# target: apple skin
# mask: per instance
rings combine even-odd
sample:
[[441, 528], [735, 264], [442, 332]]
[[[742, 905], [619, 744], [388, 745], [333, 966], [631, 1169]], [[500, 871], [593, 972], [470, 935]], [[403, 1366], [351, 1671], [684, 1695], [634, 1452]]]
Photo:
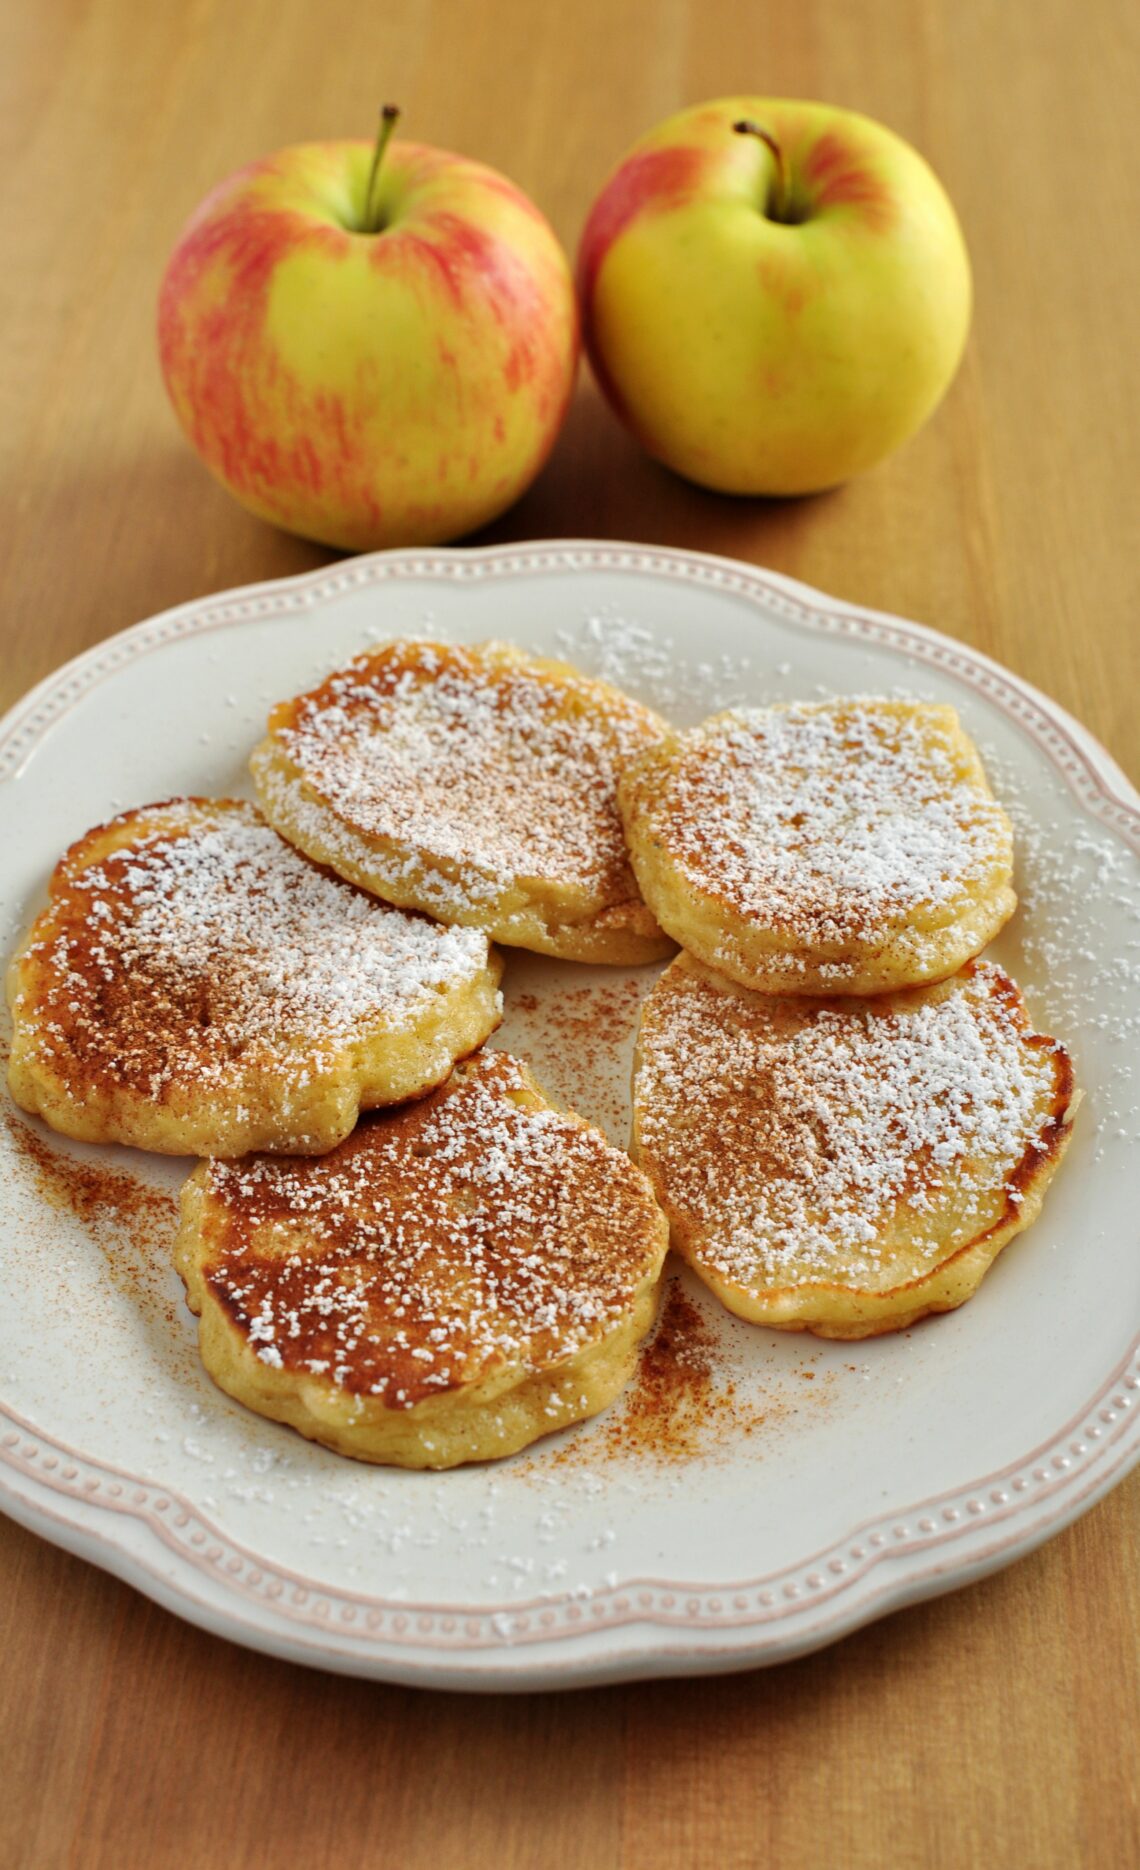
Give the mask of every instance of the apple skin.
[[[869, 118], [824, 104], [741, 96], [695, 106], [670, 118], [633, 147], [595, 201], [579, 246], [578, 281], [588, 355], [606, 397], [652, 456], [705, 487], [741, 494], [797, 495], [833, 486], [876, 463], [919, 428], [945, 393], [960, 359], [970, 322], [971, 284], [967, 253], [955, 214], [937, 178], [912, 146]], [[772, 220], [764, 211], [778, 185], [775, 156], [756, 136], [732, 131], [737, 120], [751, 119], [772, 133], [785, 157], [794, 222]]]
[[212, 473], [252, 512], [293, 532], [351, 551], [438, 542], [471, 532], [507, 508], [533, 480], [553, 447], [572, 392], [580, 345], [577, 308], [569, 264], [545, 218], [516, 186], [484, 165], [426, 146], [396, 141], [387, 148], [375, 190], [383, 231], [359, 232], [373, 151], [366, 141], [298, 145], [252, 164], [220, 184], [191, 216], [168, 263], [159, 296], [158, 341], [165, 386], [188, 439]]

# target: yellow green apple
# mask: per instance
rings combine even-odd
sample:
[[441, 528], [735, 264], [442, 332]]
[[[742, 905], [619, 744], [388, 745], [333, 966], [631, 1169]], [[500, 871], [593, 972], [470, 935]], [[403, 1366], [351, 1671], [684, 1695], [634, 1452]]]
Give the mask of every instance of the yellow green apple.
[[547, 221], [516, 185], [484, 165], [425, 145], [388, 141], [397, 112], [386, 106], [376, 146], [350, 140], [288, 147], [228, 178], [203, 201], [177, 241], [161, 286], [158, 321], [160, 359], [170, 399], [189, 440], [214, 475], [252, 512], [318, 541], [355, 550], [436, 542], [475, 530], [510, 505], [534, 479], [554, 443], [572, 392], [578, 353], [578, 312], [569, 265]]
[[577, 274], [587, 347], [596, 374], [611, 403], [652, 455], [704, 486], [741, 494], [797, 494], [827, 488], [874, 464], [914, 433], [937, 405], [954, 375], [966, 340], [972, 303], [969, 263], [960, 227], [945, 191], [919, 152], [891, 131], [862, 115], [820, 103], [739, 95], [683, 110], [637, 143], [601, 190], [581, 239]]

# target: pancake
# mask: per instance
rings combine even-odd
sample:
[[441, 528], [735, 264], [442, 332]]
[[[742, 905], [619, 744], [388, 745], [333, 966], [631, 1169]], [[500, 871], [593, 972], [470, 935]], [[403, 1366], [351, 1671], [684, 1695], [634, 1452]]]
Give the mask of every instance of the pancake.
[[268, 736], [255, 752], [250, 767], [268, 820], [306, 854], [388, 901], [431, 914], [445, 922], [480, 928], [501, 943], [577, 961], [635, 965], [673, 952], [641, 900], [627, 854], [616, 802], [616, 782], [624, 768], [665, 730], [660, 718], [603, 682], [499, 643], [464, 648], [407, 640], [388, 643], [271, 713]]
[[253, 1156], [240, 1163], [204, 1162], [185, 1185], [175, 1261], [197, 1314], [202, 1362], [218, 1386], [247, 1406], [343, 1454], [373, 1462], [433, 1469], [502, 1456], [605, 1407], [630, 1377], [638, 1343], [652, 1323], [668, 1231], [644, 1176], [592, 1126], [547, 1104], [525, 1067], [507, 1054], [485, 1050], [460, 1066], [445, 1086], [415, 1106], [365, 1117], [348, 1140], [319, 1161]]
[[701, 961], [746, 986], [765, 992], [870, 994], [946, 978], [979, 952], [1013, 913], [1012, 828], [990, 792], [979, 757], [950, 707], [891, 701], [845, 701], [724, 712], [687, 733], [672, 733], [648, 750], [620, 781], [619, 796], [634, 868], [644, 897], [663, 928]]
[[646, 1171], [671, 1225], [672, 1243], [731, 1311], [753, 1322], [835, 1338], [859, 1338], [905, 1327], [928, 1313], [953, 1309], [971, 1296], [1004, 1244], [1034, 1220], [1068, 1140], [1077, 1100], [1069, 1057], [1057, 1040], [1032, 1032], [1019, 989], [998, 966], [977, 961], [943, 984], [870, 999], [754, 995], [681, 955], [665, 972], [644, 1005], [635, 1069], [633, 1154]]
[[241, 1155], [254, 1148], [302, 1152], [328, 1150], [351, 1131], [360, 1109], [418, 1096], [445, 1078], [455, 1060], [476, 1048], [500, 1020], [500, 962], [478, 931], [450, 929], [387, 907], [308, 862], [277, 836], [251, 804], [176, 798], [132, 811], [90, 831], [66, 852], [51, 878], [50, 899], [9, 968], [8, 989], [14, 1024], [8, 1079], [16, 1102], [68, 1136], [178, 1154]]

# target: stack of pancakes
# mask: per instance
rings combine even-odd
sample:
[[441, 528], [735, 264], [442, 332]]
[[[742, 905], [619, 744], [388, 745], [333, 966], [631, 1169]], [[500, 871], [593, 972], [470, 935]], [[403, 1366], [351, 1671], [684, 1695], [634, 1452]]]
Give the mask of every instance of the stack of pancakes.
[[[275, 710], [251, 764], [260, 804], [181, 798], [129, 812], [81, 837], [55, 868], [48, 903], [10, 966], [12, 1095], [66, 1135], [204, 1157], [186, 1186], [176, 1255], [212, 1377], [246, 1405], [357, 1458], [432, 1468], [505, 1454], [604, 1407], [626, 1383], [651, 1320], [669, 1237], [731, 1310], [769, 1324], [845, 1337], [892, 1329], [969, 1297], [1004, 1241], [1033, 1219], [1065, 1142], [1075, 1097], [1064, 1048], [1031, 1032], [1019, 992], [998, 967], [973, 959], [1013, 911], [1011, 829], [952, 710], [890, 701], [730, 712], [684, 735], [609, 685], [498, 643], [466, 648], [401, 640], [371, 652]], [[495, 942], [572, 960], [638, 965], [681, 950], [645, 1002], [636, 1070], [633, 1159], [544, 1097], [521, 1060], [480, 1049], [502, 1016]]]

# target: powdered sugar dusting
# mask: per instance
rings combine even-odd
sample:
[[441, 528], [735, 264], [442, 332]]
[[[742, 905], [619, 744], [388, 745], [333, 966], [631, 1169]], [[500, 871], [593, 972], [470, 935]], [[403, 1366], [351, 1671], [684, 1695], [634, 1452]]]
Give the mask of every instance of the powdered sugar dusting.
[[169, 1085], [209, 1088], [261, 1070], [306, 1078], [363, 1033], [398, 1026], [431, 1006], [437, 994], [477, 977], [487, 965], [487, 940], [479, 931], [446, 928], [386, 906], [321, 871], [296, 853], [245, 803], [183, 800], [125, 815], [107, 830], [119, 843], [97, 862], [70, 862], [27, 951], [34, 987], [17, 1000], [17, 1018], [26, 1002], [40, 1054], [65, 1073], [127, 1086], [158, 1100]]
[[649, 804], [649, 834], [665, 843], [691, 882], [797, 942], [835, 944], [874, 939], [917, 914], [952, 912], [971, 889], [988, 888], [1009, 876], [1011, 836], [1005, 814], [965, 765], [949, 712], [913, 704], [849, 701], [843, 703], [734, 710], [685, 735], [671, 761], [663, 795]]
[[740, 1283], [887, 1279], [899, 1222], [906, 1253], [938, 1260], [999, 1218], [1007, 1202], [1020, 1203], [1019, 1167], [1055, 1121], [1058, 1046], [1029, 1036], [1018, 991], [996, 965], [979, 962], [939, 990], [847, 1005], [735, 994], [682, 965], [670, 969], [646, 1005], [637, 1087], [640, 1154], [669, 1212], [697, 1232], [701, 1258], [725, 1278]]
[[1043, 787], [1025, 788], [1015, 768], [989, 758], [1015, 829], [1019, 859], [1015, 880], [1019, 897], [1016, 963], [1018, 976], [1034, 983], [1034, 1005], [1071, 1036], [1080, 1068], [1082, 1055], [1096, 1054], [1095, 1074], [1081, 1070], [1088, 1087], [1088, 1109], [1082, 1112], [1082, 1128], [1097, 1131], [1091, 1159], [1101, 1163], [1118, 1142], [1140, 1143], [1140, 1089], [1137, 1082], [1140, 1057], [1140, 862], [1123, 841], [1087, 821], [1074, 832], [1066, 818], [1053, 815]]
[[445, 872], [438, 888], [453, 897], [480, 900], [520, 879], [588, 891], [605, 904], [635, 896], [616, 805], [616, 778], [627, 763], [659, 734], [662, 725], [645, 708], [574, 673], [552, 674], [522, 654], [494, 644], [467, 650], [405, 639], [363, 657], [278, 713], [270, 731], [313, 793], [353, 831], [422, 855]]
[[259, 1157], [210, 1165], [208, 1191], [223, 1213], [222, 1247], [206, 1271], [208, 1284], [268, 1366], [322, 1379], [335, 1388], [401, 1409], [512, 1364], [544, 1368], [603, 1336], [624, 1316], [638, 1287], [653, 1273], [661, 1251], [659, 1217], [643, 1175], [596, 1131], [542, 1103], [521, 1065], [507, 1054], [488, 1051], [469, 1060], [435, 1096], [395, 1114], [365, 1119], [341, 1148], [316, 1161]]
[[[692, 662], [655, 618], [650, 625], [636, 621], [614, 606], [602, 604], [594, 608], [573, 627], [556, 631], [559, 647], [569, 660], [619, 688], [632, 693], [674, 719], [696, 718], [734, 704], [744, 692], [754, 695], [767, 685], [751, 656], [724, 651]], [[791, 669], [785, 662], [772, 672], [778, 684]]]
[[[258, 750], [252, 761], [259, 796], [271, 820], [285, 827], [301, 846], [317, 854], [347, 875], [362, 862], [360, 833], [345, 823], [334, 808], [311, 795], [302, 779], [292, 770], [275, 764]], [[492, 915], [499, 898], [501, 882], [467, 864], [451, 872], [425, 865], [419, 853], [369, 848], [367, 854], [368, 877], [374, 888], [389, 890], [394, 898], [405, 899], [412, 893], [425, 912], [446, 921], [474, 913]]]

